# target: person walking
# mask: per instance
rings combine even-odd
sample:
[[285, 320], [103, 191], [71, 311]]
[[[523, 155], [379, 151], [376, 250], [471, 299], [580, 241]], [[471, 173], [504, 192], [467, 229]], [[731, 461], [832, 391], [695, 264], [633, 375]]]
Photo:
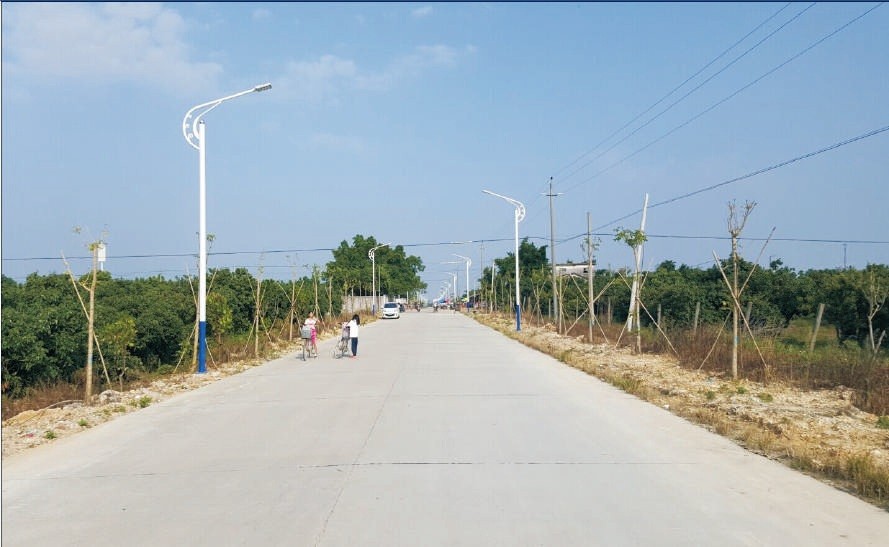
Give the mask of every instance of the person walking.
[[348, 324], [350, 341], [351, 343], [351, 350], [352, 354], [350, 358], [357, 358], [358, 338], [359, 332], [360, 318], [358, 314], [354, 314], [351, 320]]

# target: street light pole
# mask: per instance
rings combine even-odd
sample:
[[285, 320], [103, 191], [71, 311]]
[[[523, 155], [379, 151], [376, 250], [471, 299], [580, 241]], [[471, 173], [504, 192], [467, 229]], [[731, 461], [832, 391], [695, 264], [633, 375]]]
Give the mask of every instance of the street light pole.
[[372, 314], [375, 315], [378, 305], [376, 293], [376, 287], [375, 280], [376, 282], [375, 267], [375, 251], [382, 247], [390, 246], [390, 242], [385, 244], [379, 245], [370, 249], [368, 253], [368, 257], [372, 260], [372, 285], [373, 289]]
[[467, 303], [467, 308], [470, 299], [469, 288], [469, 269], [471, 265], [471, 259], [467, 257], [454, 253], [454, 255], [464, 260], [466, 264], [466, 281]]
[[[206, 284], [207, 267], [206, 192], [206, 129], [202, 117], [209, 112], [224, 102], [251, 93], [269, 90], [273, 86], [269, 83], [265, 83], [244, 91], [194, 106], [186, 113], [182, 124], [183, 136], [188, 144], [199, 151], [199, 271], [198, 320], [199, 326], [198, 373], [206, 373]], [[197, 111], [201, 111], [192, 120], [192, 114]]]
[[[454, 300], [456, 306], [457, 296], [457, 279], [458, 275], [456, 273], [448, 272], [449, 275], [453, 276], [454, 293]], [[441, 264], [461, 264], [463, 261], [444, 261], [446, 262], [441, 262]], [[454, 256], [459, 256], [458, 254]], [[468, 288], [467, 293], [468, 295]]]
[[519, 222], [524, 219], [526, 212], [525, 206], [520, 202], [511, 198], [487, 190], [483, 190], [483, 192], [503, 199], [511, 204], [515, 207], [515, 212], [514, 216], [515, 220], [515, 302], [516, 324], [516, 331], [521, 331], [521, 307], [520, 298], [519, 275], [519, 250], [518, 227]]

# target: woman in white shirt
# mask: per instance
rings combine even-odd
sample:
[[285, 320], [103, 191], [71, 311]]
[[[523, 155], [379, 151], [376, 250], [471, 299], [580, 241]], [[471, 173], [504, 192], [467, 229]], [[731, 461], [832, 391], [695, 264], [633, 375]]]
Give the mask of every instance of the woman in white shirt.
[[352, 354], [351, 358], [357, 358], [358, 336], [359, 332], [360, 318], [358, 314], [354, 314], [350, 322], [348, 323]]

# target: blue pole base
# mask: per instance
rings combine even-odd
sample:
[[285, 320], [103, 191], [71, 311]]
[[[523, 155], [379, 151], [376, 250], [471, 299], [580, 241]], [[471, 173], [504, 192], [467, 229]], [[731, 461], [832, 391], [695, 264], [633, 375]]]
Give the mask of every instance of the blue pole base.
[[521, 329], [521, 318], [520, 305], [515, 305], [516, 323], [516, 331], [520, 331]]
[[198, 365], [197, 373], [200, 374], [206, 373], [206, 321], [200, 321], [199, 324]]

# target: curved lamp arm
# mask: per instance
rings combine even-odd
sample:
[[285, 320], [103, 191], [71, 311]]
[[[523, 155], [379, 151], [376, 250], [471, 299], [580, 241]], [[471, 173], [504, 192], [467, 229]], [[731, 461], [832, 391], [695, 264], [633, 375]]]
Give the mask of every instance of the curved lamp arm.
[[521, 222], [525, 218], [526, 210], [524, 204], [521, 202], [505, 196], [492, 192], [488, 190], [483, 190], [483, 192], [500, 198], [505, 200], [511, 204], [515, 206], [515, 212], [516, 222]]
[[[203, 103], [193, 107], [185, 114], [182, 125], [183, 135], [187, 143], [196, 149], [199, 149], [199, 137], [194, 133], [193, 129], [200, 121], [203, 116], [224, 102], [250, 93], [265, 91], [271, 89], [271, 83], [265, 83], [244, 91]], [[192, 120], [192, 114], [200, 109], [204, 109]]]
[[467, 262], [467, 266], [471, 266], [472, 262], [470, 258], [454, 253], [452, 253], [453, 255], [462, 259]]
[[374, 259], [375, 253], [377, 249], [391, 245], [391, 241], [390, 243], [387, 243], [374, 247], [368, 251], [368, 258]]

